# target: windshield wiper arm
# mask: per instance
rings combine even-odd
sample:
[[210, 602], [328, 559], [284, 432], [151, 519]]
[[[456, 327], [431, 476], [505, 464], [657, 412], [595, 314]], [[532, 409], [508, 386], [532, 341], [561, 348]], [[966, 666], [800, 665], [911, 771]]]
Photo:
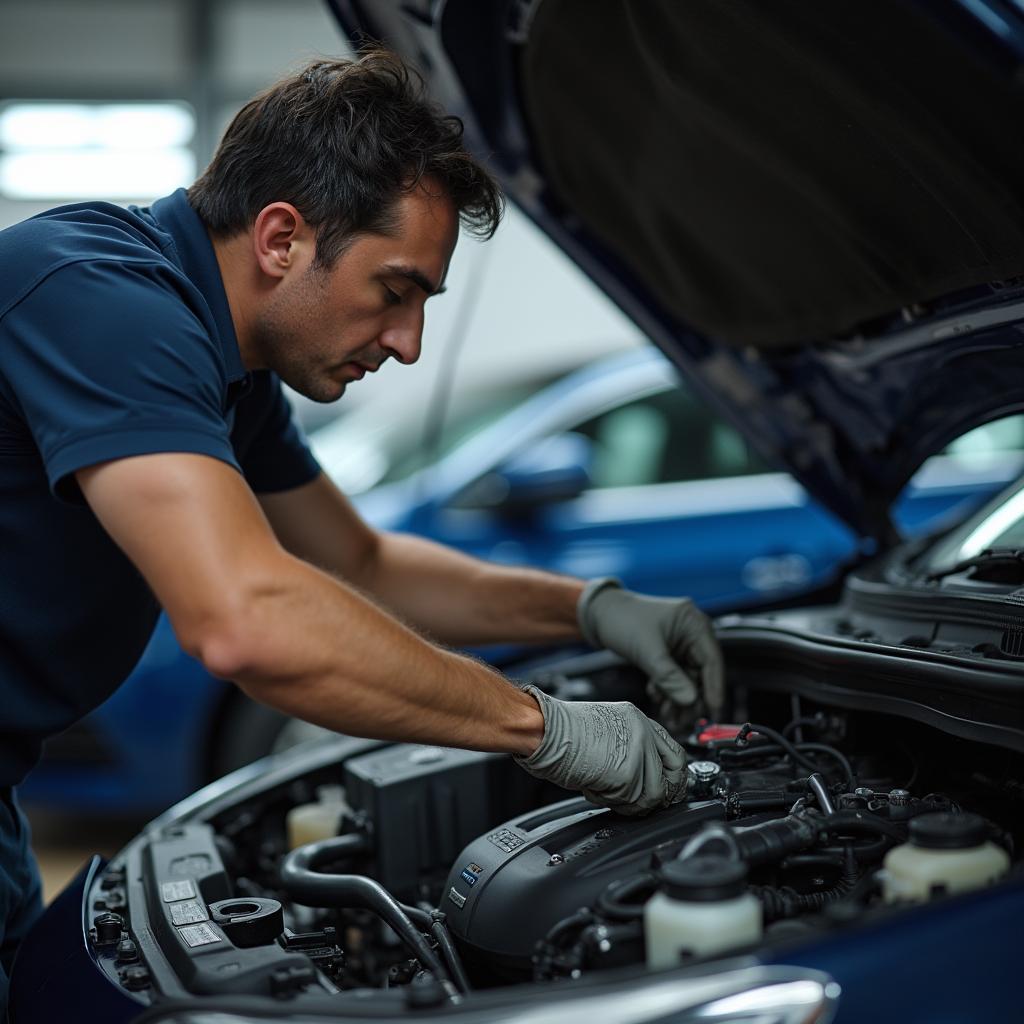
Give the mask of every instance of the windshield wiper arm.
[[985, 549], [976, 555], [958, 562], [951, 567], [928, 574], [924, 579], [930, 583], [950, 576], [959, 574], [973, 568], [984, 567], [1020, 567], [1022, 579], [1024, 583], [1024, 549], [1016, 548], [998, 548], [996, 549]]

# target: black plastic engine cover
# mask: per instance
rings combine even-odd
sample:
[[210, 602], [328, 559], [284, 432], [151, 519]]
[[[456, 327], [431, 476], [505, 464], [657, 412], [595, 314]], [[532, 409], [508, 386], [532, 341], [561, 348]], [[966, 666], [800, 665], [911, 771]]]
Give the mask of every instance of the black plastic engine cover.
[[351, 805], [369, 814], [374, 834], [374, 878], [399, 899], [416, 900], [424, 883], [439, 884], [458, 850], [474, 836], [502, 820], [537, 805], [538, 784], [506, 755], [401, 743], [347, 760], [343, 782]]
[[528, 970], [535, 943], [559, 920], [592, 903], [610, 882], [650, 867], [654, 848], [686, 839], [708, 821], [724, 821], [726, 811], [721, 801], [684, 802], [642, 818], [627, 818], [591, 804], [579, 797], [513, 819], [471, 842], [457, 859], [447, 879], [441, 902], [453, 932], [468, 957], [511, 971]]

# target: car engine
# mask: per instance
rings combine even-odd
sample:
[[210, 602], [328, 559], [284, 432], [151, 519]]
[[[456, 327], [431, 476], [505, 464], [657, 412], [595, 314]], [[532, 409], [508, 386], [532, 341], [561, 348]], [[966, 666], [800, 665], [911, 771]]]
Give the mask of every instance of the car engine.
[[[678, 736], [688, 752], [687, 799], [646, 817], [626, 817], [539, 783], [501, 755], [343, 738], [289, 758], [199, 807], [156, 822], [92, 880], [87, 928], [97, 962], [122, 992], [141, 1002], [174, 995], [262, 995], [304, 1001], [354, 991], [409, 1007], [438, 1006], [495, 986], [578, 979], [608, 969], [680, 965], [805, 942], [838, 929], [850, 929], [997, 882], [1017, 869], [1024, 795], [1019, 752], [951, 735], [909, 718], [827, 706], [788, 694], [737, 687], [730, 722], [697, 721]], [[611, 655], [583, 656], [529, 677], [559, 697], [618, 699], [644, 692], [639, 679]]]

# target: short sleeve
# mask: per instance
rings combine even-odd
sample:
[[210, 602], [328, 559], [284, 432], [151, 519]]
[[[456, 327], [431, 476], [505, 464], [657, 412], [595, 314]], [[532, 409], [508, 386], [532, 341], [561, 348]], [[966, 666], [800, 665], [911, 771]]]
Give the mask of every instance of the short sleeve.
[[215, 457], [238, 469], [223, 411], [225, 373], [219, 345], [203, 321], [190, 285], [169, 266], [154, 262], [82, 261], [56, 270], [12, 308], [0, 322], [0, 383], [20, 410], [42, 457], [51, 488], [58, 497], [75, 502], [82, 500], [73, 474], [80, 469], [106, 460], [163, 452], [189, 452]]
[[252, 373], [251, 390], [238, 404], [235, 423], [231, 437], [244, 475], [254, 493], [268, 493], [288, 490], [310, 482], [320, 473], [320, 468], [294, 418], [292, 408], [284, 394], [278, 376], [267, 371]]

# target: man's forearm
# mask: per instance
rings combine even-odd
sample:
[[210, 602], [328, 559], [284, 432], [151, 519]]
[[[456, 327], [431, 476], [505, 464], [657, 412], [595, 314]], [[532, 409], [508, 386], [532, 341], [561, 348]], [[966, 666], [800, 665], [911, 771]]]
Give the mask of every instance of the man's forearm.
[[430, 742], [483, 750], [528, 754], [537, 748], [543, 735], [543, 717], [535, 700], [486, 666], [431, 644], [349, 587], [282, 548], [238, 472], [216, 459], [181, 452], [104, 462], [77, 474], [87, 501], [108, 532], [146, 578], [169, 617], [181, 645], [215, 675], [235, 681], [258, 700], [332, 729], [381, 738]]
[[363, 573], [355, 582], [396, 614], [439, 642], [458, 646], [503, 642], [535, 642], [569, 640], [580, 637], [576, 616], [576, 604], [584, 584], [580, 580], [534, 570], [485, 562], [422, 538], [401, 534], [381, 534], [374, 558], [366, 563]]
[[260, 495], [260, 502], [280, 541], [291, 553], [359, 588], [395, 614], [439, 642], [458, 646], [502, 642], [559, 641], [579, 638], [575, 606], [583, 585], [581, 581], [552, 574], [483, 562], [422, 538], [378, 532], [367, 525], [330, 479], [322, 474], [308, 484], [283, 493]]
[[537, 703], [486, 665], [432, 645], [343, 584], [297, 560], [291, 560], [283, 579], [250, 607], [243, 643], [233, 645], [238, 665], [224, 665], [225, 672], [253, 697], [282, 711], [338, 731], [367, 736], [521, 754], [533, 752], [543, 735], [543, 722]]

